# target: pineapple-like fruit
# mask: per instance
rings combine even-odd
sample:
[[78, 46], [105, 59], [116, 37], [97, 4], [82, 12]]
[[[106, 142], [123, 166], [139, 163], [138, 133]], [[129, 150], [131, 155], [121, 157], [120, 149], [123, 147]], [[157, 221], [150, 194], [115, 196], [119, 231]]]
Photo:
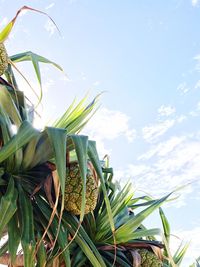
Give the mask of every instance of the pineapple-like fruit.
[[4, 74], [4, 73], [8, 67], [8, 55], [5, 47], [3, 43], [0, 42], [0, 76]]
[[[65, 193], [65, 209], [75, 215], [80, 215], [81, 211], [82, 195], [82, 188], [83, 184], [80, 172], [79, 165], [76, 161], [75, 163], [70, 163], [68, 169], [68, 173], [66, 178]], [[96, 206], [98, 194], [98, 180], [97, 175], [91, 163], [89, 161], [88, 164], [87, 168], [86, 185], [86, 199], [85, 214], [86, 214], [94, 210]]]
[[163, 266], [162, 262], [154, 253], [149, 251], [150, 250], [145, 249], [141, 249], [139, 250], [138, 251], [139, 255], [140, 253], [141, 259], [141, 267], [161, 267]]

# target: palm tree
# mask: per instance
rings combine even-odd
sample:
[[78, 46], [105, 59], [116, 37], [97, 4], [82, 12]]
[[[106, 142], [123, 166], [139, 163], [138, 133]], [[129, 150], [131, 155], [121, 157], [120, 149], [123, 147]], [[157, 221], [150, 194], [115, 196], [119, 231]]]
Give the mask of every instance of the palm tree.
[[[3, 68], [3, 77], [0, 77], [0, 212], [0, 236], [1, 240], [0, 255], [0, 263], [7, 265], [31, 267], [58, 266], [77, 267], [136, 266], [178, 266], [186, 250], [186, 246], [179, 249], [174, 257], [171, 256], [168, 245], [170, 234], [169, 224], [160, 206], [169, 198], [171, 194], [159, 199], [153, 199], [147, 196], [135, 197], [130, 183], [121, 188], [119, 184], [113, 181], [113, 170], [109, 165], [106, 156], [101, 162], [97, 152], [95, 141], [91, 141], [88, 136], [80, 135], [81, 130], [97, 110], [98, 95], [88, 104], [85, 98], [76, 105], [74, 101], [63, 115], [50, 126], [38, 131], [33, 126], [33, 107], [18, 86], [13, 72], [13, 68], [17, 69], [16, 64], [22, 61], [29, 61], [33, 63], [37, 78], [41, 86], [41, 79], [39, 66], [40, 62], [51, 64], [62, 71], [60, 66], [44, 57], [31, 52], [26, 52], [8, 57], [3, 43], [8, 36], [14, 24], [18, 14], [24, 9], [38, 11], [24, 6], [18, 12], [14, 19], [0, 32], [1, 54], [5, 56], [0, 58]], [[147, 229], [143, 223], [146, 218], [157, 209], [159, 209], [164, 231], [157, 228]], [[162, 238], [162, 242], [157, 240], [158, 234]], [[39, 102], [42, 96], [38, 96]], [[91, 194], [92, 189], [96, 193]], [[73, 207], [70, 211], [69, 206]]]

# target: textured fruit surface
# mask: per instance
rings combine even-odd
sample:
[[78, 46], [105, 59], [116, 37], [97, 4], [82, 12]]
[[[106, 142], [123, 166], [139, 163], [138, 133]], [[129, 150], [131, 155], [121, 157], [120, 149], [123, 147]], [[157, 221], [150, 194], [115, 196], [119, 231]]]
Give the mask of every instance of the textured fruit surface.
[[149, 251], [146, 249], [142, 249], [138, 251], [141, 257], [141, 267], [160, 267], [164, 266], [162, 265], [162, 261], [159, 259], [158, 258], [154, 253]]
[[[78, 163], [74, 163], [69, 165], [69, 171], [66, 179], [65, 194], [65, 209], [70, 212], [76, 215], [80, 215], [81, 210], [82, 194], [82, 190], [83, 184], [80, 172]], [[86, 199], [85, 214], [86, 214], [94, 210], [96, 206], [98, 194], [98, 184], [97, 177], [96, 173], [91, 164], [88, 164], [86, 182]]]
[[3, 43], [0, 43], [0, 76], [3, 75], [3, 74], [6, 70], [8, 67], [8, 57], [6, 49]]

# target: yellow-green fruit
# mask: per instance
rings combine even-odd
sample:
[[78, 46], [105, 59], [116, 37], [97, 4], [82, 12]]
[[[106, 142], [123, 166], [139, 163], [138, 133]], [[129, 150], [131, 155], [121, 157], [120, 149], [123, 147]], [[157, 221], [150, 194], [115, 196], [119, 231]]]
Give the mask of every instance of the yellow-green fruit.
[[0, 43], [0, 76], [4, 74], [4, 73], [8, 67], [8, 57], [6, 49], [3, 43]]
[[[82, 190], [83, 184], [82, 180], [78, 163], [71, 163], [68, 169], [68, 173], [66, 178], [65, 193], [65, 209], [70, 212], [76, 215], [80, 215], [81, 211], [82, 195]], [[86, 214], [94, 210], [96, 206], [98, 194], [98, 181], [96, 173], [91, 163], [88, 163], [87, 169], [86, 184], [86, 199], [85, 214]]]
[[141, 259], [141, 267], [161, 267], [163, 266], [162, 262], [154, 253], [149, 251], [150, 250], [144, 249], [140, 249], [142, 250], [138, 250], [139, 255], [140, 253]]

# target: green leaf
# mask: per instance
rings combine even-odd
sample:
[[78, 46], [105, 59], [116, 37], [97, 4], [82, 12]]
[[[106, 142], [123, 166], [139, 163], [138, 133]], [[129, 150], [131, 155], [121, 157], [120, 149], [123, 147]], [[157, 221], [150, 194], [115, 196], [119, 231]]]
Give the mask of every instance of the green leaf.
[[130, 234], [128, 238], [129, 238], [129, 240], [137, 239], [146, 237], [150, 236], [154, 236], [157, 235], [161, 236], [162, 231], [160, 230], [162, 229], [156, 228], [152, 228], [154, 229], [138, 230], [131, 233]]
[[0, 203], [0, 215], [1, 213], [0, 220], [0, 237], [4, 229], [13, 216], [17, 209], [17, 204], [16, 204], [18, 193], [17, 195], [17, 191], [14, 187], [14, 182], [12, 177], [10, 177], [10, 178], [6, 193], [2, 197]]
[[0, 163], [2, 162], [17, 151], [19, 149], [30, 141], [37, 133], [37, 131], [33, 128], [31, 124], [26, 121], [23, 121], [16, 135], [11, 138], [9, 142], [2, 147], [0, 151]]
[[86, 101], [86, 97], [85, 97], [77, 104], [75, 108], [73, 108], [73, 107], [75, 103], [75, 99], [70, 106], [60, 119], [56, 121], [53, 125], [54, 127], [59, 128], [68, 128], [69, 125], [78, 117], [83, 113], [84, 109], [83, 103]]
[[65, 129], [59, 129], [51, 127], [47, 127], [46, 130], [50, 140], [51, 144], [52, 145], [55, 157], [55, 161], [58, 174], [60, 181], [62, 195], [64, 195], [65, 190], [66, 170], [66, 146], [67, 134]]
[[62, 67], [60, 66], [56, 63], [44, 57], [34, 53], [30, 51], [28, 51], [26, 52], [21, 53], [11, 56], [10, 57], [10, 58], [14, 63], [26, 61], [39, 62], [44, 63], [51, 64], [57, 68], [61, 71], [63, 71]]
[[[133, 196], [133, 190], [131, 190], [131, 183], [130, 185], [129, 183], [125, 185], [123, 189], [119, 190], [115, 189], [114, 194], [113, 196], [112, 192], [109, 196], [109, 199], [115, 224], [116, 229], [117, 228], [126, 222], [130, 219], [127, 206], [130, 200]], [[110, 228], [107, 211], [105, 207], [104, 199], [101, 200], [102, 204], [102, 205], [97, 207], [100, 212], [98, 212], [96, 220], [97, 227], [97, 231], [95, 239], [104, 242], [107, 238], [111, 236]]]
[[[127, 242], [129, 241], [129, 237], [140, 225], [143, 221], [145, 219], [154, 211], [158, 208], [159, 208], [161, 204], [165, 202], [167, 199], [172, 193], [171, 193], [166, 196], [156, 201], [151, 205], [147, 208], [143, 210], [136, 215], [132, 219], [127, 221], [127, 222], [117, 229], [115, 233], [116, 235], [116, 239], [117, 243], [123, 242]], [[126, 234], [129, 233], [129, 235]]]
[[4, 245], [1, 245], [0, 250], [0, 257], [5, 254], [8, 250], [8, 241], [9, 240], [5, 241], [6, 242], [2, 244]]
[[[86, 256], [90, 261], [94, 267], [106, 267], [105, 263], [102, 258], [97, 248], [86, 232], [82, 226], [80, 226], [79, 230], [75, 238], [76, 243], [78, 244]], [[79, 223], [76, 217], [69, 214], [64, 213], [63, 216], [63, 221], [71, 234], [74, 235], [78, 227]]]
[[[2, 141], [4, 145], [10, 140], [13, 135], [12, 130], [12, 125], [10, 119], [3, 109], [2, 109], [0, 105], [0, 121], [1, 135]], [[14, 154], [13, 154], [7, 159], [6, 166], [4, 166], [8, 169], [14, 169], [14, 160], [15, 162]]]
[[104, 196], [105, 201], [108, 215], [110, 226], [113, 233], [114, 233], [115, 229], [115, 228], [112, 211], [111, 208], [107, 193], [105, 185], [105, 183], [104, 179], [100, 162], [96, 148], [96, 143], [93, 141], [89, 141], [88, 144], [88, 155], [94, 167], [101, 182], [101, 185]]
[[53, 127], [60, 128], [66, 128], [66, 126], [68, 123], [67, 121], [71, 112], [72, 112], [75, 102], [75, 99], [65, 112], [59, 119], [55, 119], [57, 120], [52, 124]]
[[47, 133], [47, 129], [45, 129], [42, 133], [41, 131], [40, 137], [36, 145], [36, 148], [34, 154], [33, 152], [33, 157], [29, 166], [31, 168], [36, 167], [34, 166], [39, 165], [49, 160], [54, 157], [54, 150], [51, 142]]
[[31, 61], [33, 65], [38, 82], [40, 86], [40, 93], [39, 102], [40, 104], [43, 95], [42, 84], [41, 74], [40, 69], [39, 62], [51, 64], [60, 70], [63, 71], [63, 70], [59, 65], [54, 62], [49, 60], [46, 58], [36, 54], [30, 51], [29, 51], [27, 52], [26, 52], [11, 56], [10, 58], [14, 63], [18, 62], [27, 61]]
[[33, 137], [30, 141], [25, 148], [23, 152], [23, 156], [22, 167], [24, 170], [30, 168], [32, 164], [33, 160], [35, 156], [36, 147], [37, 147], [39, 139], [40, 139], [41, 135], [42, 134], [38, 132], [38, 134]]
[[82, 190], [82, 199], [81, 208], [80, 221], [82, 221], [84, 216], [85, 211], [86, 197], [86, 184], [87, 166], [87, 156], [88, 142], [88, 138], [87, 136], [79, 135], [71, 135], [70, 137], [72, 140], [74, 144], [75, 149], [78, 161], [83, 185]]
[[4, 42], [8, 37], [15, 23], [17, 18], [19, 15], [23, 10], [27, 10], [37, 12], [47, 16], [52, 22], [56, 27], [58, 31], [59, 31], [55, 23], [49, 15], [44, 12], [41, 11], [27, 6], [24, 6], [18, 10], [15, 16], [4, 28], [0, 33], [0, 42]]
[[165, 237], [167, 242], [169, 243], [170, 237], [170, 225], [168, 220], [163, 211], [161, 207], [159, 208], [159, 212], [162, 223]]
[[36, 245], [35, 237], [34, 232], [33, 213], [33, 209], [31, 201], [22, 188], [20, 184], [18, 184], [19, 197], [20, 215], [20, 219], [21, 241], [23, 250], [24, 258], [24, 267], [34, 267], [35, 265], [35, 260], [34, 256]]
[[82, 250], [79, 248], [77, 248], [74, 252], [72, 256], [72, 267], [82, 267], [85, 262], [87, 259], [84, 254]]
[[18, 225], [18, 217], [16, 212], [13, 217], [11, 219], [8, 224], [8, 248], [11, 258], [11, 263], [14, 265], [20, 241], [20, 231]]
[[13, 27], [13, 21], [12, 21], [6, 25], [4, 29], [0, 32], [0, 42], [4, 42], [6, 40], [10, 33]]
[[[125, 257], [124, 253], [117, 252], [116, 259], [116, 263], [118, 263], [117, 267], [118, 266], [128, 267], [137, 266], [132, 264], [131, 264], [127, 258]], [[113, 263], [115, 259], [115, 254], [112, 252], [106, 251], [102, 251], [102, 255], [104, 256], [104, 261], [105, 259], [106, 265], [107, 267], [111, 267], [113, 266], [112, 262]], [[121, 256], [118, 256], [119, 255]]]
[[[10, 120], [18, 127], [21, 125], [21, 121], [22, 121], [18, 110], [16, 106], [12, 97], [12, 95], [5, 86], [1, 86], [0, 84], [0, 104], [3, 109], [1, 113], [2, 114], [4, 110], [10, 119], [6, 118], [4, 117], [7, 123], [6, 127], [9, 132], [11, 132], [12, 128], [12, 124], [11, 124]], [[22, 152], [20, 149], [15, 152], [15, 155], [12, 155], [7, 162], [7, 169], [10, 171], [19, 169], [20, 166], [22, 161]], [[5, 137], [5, 125], [3, 130], [4, 130], [3, 134]], [[9, 127], [10, 129], [7, 128]], [[8, 142], [8, 137], [7, 140]]]
[[[69, 232], [68, 231], [64, 226], [62, 222], [60, 229], [60, 231], [58, 235], [58, 243], [61, 249], [61, 250], [65, 250], [62, 252], [62, 255], [64, 259], [66, 266], [71, 267], [70, 254], [69, 249], [66, 249], [66, 246], [68, 246], [68, 236]], [[52, 228], [55, 234], [57, 227], [55, 228], [52, 224]]]
[[103, 264], [99, 262], [93, 253], [93, 251], [92, 251], [87, 243], [86, 244], [81, 236], [80, 238], [78, 234], [75, 238], [76, 241], [81, 248], [84, 253], [88, 258], [90, 261], [92, 265], [92, 266], [97, 267], [106, 267], [105, 263]]
[[[40, 70], [38, 62], [40, 61], [46, 63], [50, 63], [52, 64], [61, 70], [62, 70], [60, 66], [55, 63], [48, 60], [43, 57], [36, 55], [38, 54], [34, 54], [31, 52], [27, 52], [23, 54], [27, 55], [24, 57], [22, 54], [22, 61], [26, 60], [31, 60], [33, 64], [36, 74], [36, 76], [40, 85], [41, 90], [40, 91], [39, 103], [38, 104], [41, 102], [42, 96], [42, 87]], [[46, 13], [41, 11], [27, 6], [24, 6], [18, 10], [15, 16], [4, 28], [0, 33], [0, 42], [4, 42], [8, 37], [15, 23], [18, 16], [23, 10], [27, 10], [37, 12], [42, 14], [48, 17], [56, 27], [59, 32], [59, 30], [57, 26], [51, 17]], [[19, 55], [17, 56], [18, 55], [11, 57], [11, 60], [16, 60], [20, 61], [20, 57]], [[13, 63], [12, 65], [18, 70]], [[25, 79], [28, 82], [25, 77], [21, 74]]]
[[1, 134], [2, 136], [1, 137], [4, 145], [5, 144], [10, 140], [10, 139], [13, 135], [11, 128], [12, 126], [10, 119], [6, 113], [1, 107], [0, 105], [0, 120]]
[[[82, 226], [80, 226], [79, 230], [76, 236], [75, 237], [75, 241], [85, 254], [86, 256], [91, 262], [93, 267], [106, 267], [106, 266], [103, 260], [96, 247], [87, 234], [84, 230]], [[74, 235], [77, 230], [79, 223], [78, 219], [75, 217], [67, 213], [63, 213], [62, 224], [60, 228], [60, 232], [62, 228], [63, 229], [67, 229], [72, 236]], [[51, 215], [51, 210], [49, 206], [46, 201], [42, 198], [38, 196], [36, 196], [36, 200], [38, 207], [42, 212], [47, 221], [46, 223], [48, 223], [49, 218]], [[67, 239], [65, 238], [59, 233], [58, 238], [59, 246], [63, 249], [66, 247], [67, 243]], [[54, 234], [55, 234], [58, 226], [58, 220], [55, 216], [52, 222], [51, 227], [51, 228]], [[68, 248], [62, 253], [69, 253], [69, 248]]]
[[175, 253], [173, 257], [173, 259], [175, 263], [175, 265], [176, 263], [179, 267], [185, 255], [185, 253], [186, 253], [189, 246], [189, 243], [186, 243], [186, 244], [182, 246], [182, 244], [181, 244]]
[[60, 119], [57, 119], [53, 124], [54, 127], [59, 128], [64, 128], [67, 130], [68, 134], [73, 134], [79, 132], [86, 124], [89, 120], [94, 114], [96, 110], [95, 108], [97, 104], [97, 102], [99, 95], [92, 100], [93, 101], [86, 106], [84, 104], [87, 98], [83, 98], [74, 108], [75, 103], [75, 99], [73, 102], [67, 110]]
[[[59, 222], [57, 217], [54, 217], [50, 226], [54, 238], [56, 237], [58, 228], [59, 228], [59, 233], [58, 232], [57, 243], [61, 249], [61, 250], [66, 249], [62, 252], [62, 255], [66, 264], [66, 266], [71, 266], [70, 263], [70, 259], [69, 248], [65, 249], [67, 245], [68, 245], [68, 238], [67, 240], [68, 233], [67, 229], [64, 226], [62, 222], [61, 221], [60, 228], [59, 226]], [[36, 198], [38, 207], [41, 211], [46, 219], [46, 224], [48, 224], [50, 216], [51, 216], [51, 210], [47, 203], [45, 202], [44, 201], [44, 200], [37, 196]]]
[[[42, 241], [38, 249], [37, 256], [37, 263], [36, 267], [42, 267], [46, 266], [47, 257], [46, 250], [44, 245], [44, 241], [43, 243]], [[41, 238], [41, 234], [38, 233], [37, 238], [38, 238], [38, 242], [39, 242]]]
[[22, 121], [18, 110], [11, 96], [6, 87], [0, 84], [0, 104], [7, 114], [17, 127], [19, 127]]

